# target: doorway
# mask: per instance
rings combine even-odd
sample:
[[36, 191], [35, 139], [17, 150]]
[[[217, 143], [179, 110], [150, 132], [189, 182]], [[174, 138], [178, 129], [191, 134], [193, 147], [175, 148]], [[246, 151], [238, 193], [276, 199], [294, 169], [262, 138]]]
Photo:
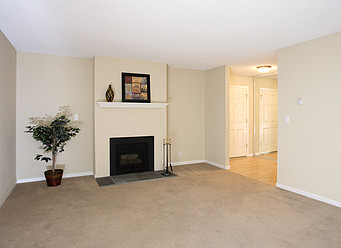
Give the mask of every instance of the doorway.
[[277, 162], [277, 147], [278, 139], [277, 141], [278, 125], [278, 87], [277, 74], [273, 74], [275, 75], [271, 75], [256, 77], [254, 79], [254, 92], [255, 98], [254, 105], [255, 109], [254, 114], [254, 155], [265, 159], [269, 159], [273, 160]]
[[[230, 163], [231, 171], [244, 176], [275, 186], [277, 179], [277, 117], [278, 107], [277, 103], [278, 99], [277, 74], [275, 75], [265, 75], [254, 77], [231, 76], [232, 85], [230, 85]], [[236, 148], [245, 138], [240, 134], [244, 132], [240, 131], [239, 137], [235, 133], [237, 130], [236, 125], [236, 118], [242, 119], [245, 108], [240, 105], [236, 108], [236, 104], [240, 104], [236, 99], [236, 88], [240, 88], [248, 84], [249, 94], [246, 96], [253, 101], [245, 101], [250, 103], [248, 107], [247, 119], [252, 121], [247, 121], [250, 129], [249, 135], [246, 139], [246, 145], [249, 151], [248, 152], [245, 148], [238, 153]], [[240, 138], [242, 141], [236, 141], [236, 138]], [[242, 126], [249, 130], [245, 125]], [[240, 95], [245, 93], [241, 91]]]

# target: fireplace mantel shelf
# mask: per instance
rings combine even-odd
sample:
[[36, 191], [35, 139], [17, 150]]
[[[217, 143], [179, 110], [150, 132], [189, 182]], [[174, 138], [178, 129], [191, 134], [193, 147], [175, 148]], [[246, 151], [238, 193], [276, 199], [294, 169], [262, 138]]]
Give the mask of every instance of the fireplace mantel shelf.
[[109, 108], [157, 108], [162, 109], [160, 108], [164, 108], [170, 103], [140, 103], [122, 102], [97, 102], [97, 103], [100, 107]]

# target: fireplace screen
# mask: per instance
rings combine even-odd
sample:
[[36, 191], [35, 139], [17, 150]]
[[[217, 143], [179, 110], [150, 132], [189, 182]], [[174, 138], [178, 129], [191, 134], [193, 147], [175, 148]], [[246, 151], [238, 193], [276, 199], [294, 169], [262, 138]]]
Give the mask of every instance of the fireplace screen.
[[154, 136], [148, 136], [146, 137], [135, 137], [113, 138], [110, 139], [110, 175], [115, 175], [148, 171], [154, 171]]
[[121, 154], [119, 160], [119, 166], [123, 167], [124, 166], [135, 165], [133, 164], [141, 165], [142, 163], [141, 154], [136, 154], [137, 153], [133, 154]]

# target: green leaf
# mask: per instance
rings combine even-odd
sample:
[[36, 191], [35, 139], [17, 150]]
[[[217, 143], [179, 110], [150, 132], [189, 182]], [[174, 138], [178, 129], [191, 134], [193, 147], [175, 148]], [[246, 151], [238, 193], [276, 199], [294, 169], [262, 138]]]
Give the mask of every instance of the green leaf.
[[41, 160], [46, 162], [47, 164], [49, 160], [50, 162], [51, 158], [47, 157], [43, 157], [42, 159], [41, 157]]

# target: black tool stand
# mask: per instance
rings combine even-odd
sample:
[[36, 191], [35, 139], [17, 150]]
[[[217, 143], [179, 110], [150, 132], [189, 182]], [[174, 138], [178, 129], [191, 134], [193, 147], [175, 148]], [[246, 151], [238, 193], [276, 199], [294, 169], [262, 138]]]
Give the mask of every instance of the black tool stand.
[[[160, 174], [166, 177], [174, 175], [173, 174], [173, 169], [171, 163], [171, 139], [164, 139], [163, 142], [163, 159], [164, 165], [166, 164], [166, 166], [165, 171]], [[169, 171], [169, 169], [170, 167], [171, 171]], [[168, 161], [169, 158], [169, 163]], [[166, 159], [166, 163], [165, 162]]]

